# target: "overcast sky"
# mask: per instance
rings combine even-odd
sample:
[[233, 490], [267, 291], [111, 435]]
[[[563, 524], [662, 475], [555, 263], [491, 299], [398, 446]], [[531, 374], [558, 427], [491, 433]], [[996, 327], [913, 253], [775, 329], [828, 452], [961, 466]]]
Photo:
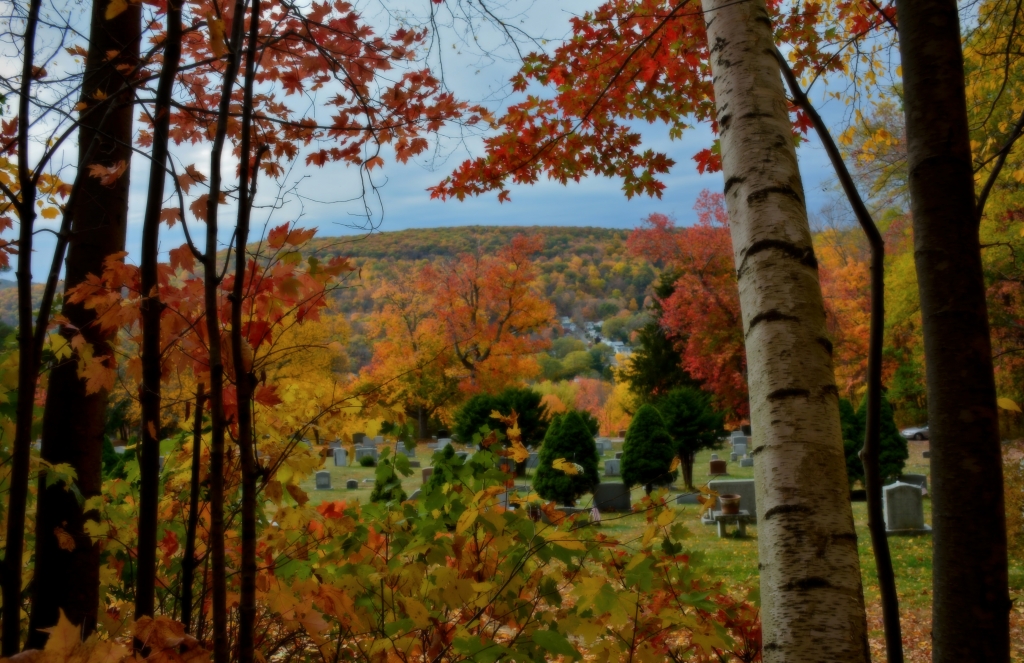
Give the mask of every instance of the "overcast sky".
[[[673, 215], [683, 224], [693, 221], [692, 205], [701, 189], [722, 190], [722, 174], [699, 175], [690, 157], [713, 142], [707, 125], [686, 131], [682, 140], [669, 142], [664, 125], [639, 125], [647, 147], [668, 153], [678, 163], [664, 179], [667, 186], [663, 199], [637, 198], [626, 200], [619, 181], [594, 176], [568, 186], [546, 181], [534, 186], [513, 187], [512, 201], [500, 205], [493, 194], [463, 202], [430, 200], [426, 188], [437, 183], [464, 159], [483, 152], [479, 136], [459, 140], [454, 131], [440, 142], [440, 158], [435, 154], [404, 165], [387, 158], [385, 167], [374, 171], [381, 198], [371, 201], [371, 213], [378, 231], [474, 225], [553, 225], [633, 228], [652, 211]], [[318, 226], [321, 236], [351, 234], [364, 224], [364, 203], [358, 199], [361, 188], [358, 171], [336, 163], [323, 168], [305, 167], [299, 161], [287, 182], [291, 192], [283, 209], [255, 211], [254, 222], [275, 224], [297, 220], [301, 226]], [[505, 85], [515, 69], [514, 52], [501, 46], [498, 34], [484, 26], [478, 32], [479, 41], [460, 39], [465, 26], [451, 25], [443, 29], [431, 59], [435, 66], [441, 53], [446, 85], [462, 100], [485, 104], [497, 111], [521, 98], [507, 96]], [[556, 0], [539, 4], [511, 0], [503, 14], [527, 33], [548, 39], [547, 48], [552, 48], [567, 34], [570, 15], [596, 5], [595, 0]], [[833, 170], [815, 137], [798, 149], [810, 214], [814, 214], [833, 194], [827, 190]], [[128, 239], [129, 261], [133, 261], [139, 249], [149, 163], [136, 157], [131, 168], [131, 197]], [[424, 11], [426, 0], [400, 0], [383, 11], [379, 0], [363, 0], [364, 16], [383, 31], [401, 15]], [[204, 173], [209, 171], [209, 146], [176, 151], [181, 164], [195, 163]], [[50, 235], [38, 236], [34, 268], [35, 280], [40, 280], [49, 263]], [[165, 252], [185, 241], [179, 226], [162, 233], [161, 250]], [[823, 115], [838, 126], [843, 110], [825, 105]], [[263, 179], [261, 198], [265, 203], [275, 190]], [[474, 47], [486, 43], [498, 57], [490, 57]], [[234, 172], [234, 162], [225, 157], [225, 173]], [[229, 240], [230, 230], [221, 237], [223, 243]], [[232, 219], [231, 213], [222, 213], [221, 219]]]

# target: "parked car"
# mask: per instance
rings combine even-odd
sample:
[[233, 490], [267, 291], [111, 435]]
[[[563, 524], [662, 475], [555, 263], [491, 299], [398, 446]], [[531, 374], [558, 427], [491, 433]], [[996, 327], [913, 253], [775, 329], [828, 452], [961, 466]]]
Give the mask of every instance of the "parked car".
[[927, 424], [923, 426], [906, 428], [900, 431], [901, 435], [907, 439], [920, 440], [924, 440], [929, 438], [929, 428]]

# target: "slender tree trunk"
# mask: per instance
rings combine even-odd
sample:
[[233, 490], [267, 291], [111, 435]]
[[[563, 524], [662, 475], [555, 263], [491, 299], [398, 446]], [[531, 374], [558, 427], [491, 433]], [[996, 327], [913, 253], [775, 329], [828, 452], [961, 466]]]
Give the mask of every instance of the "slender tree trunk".
[[[140, 46], [141, 6], [133, 5], [110, 21], [105, 18], [106, 2], [93, 2], [88, 53], [81, 97], [82, 103], [93, 108], [83, 111], [79, 132], [78, 188], [71, 214], [71, 227], [65, 271], [65, 292], [83, 282], [89, 274], [101, 274], [106, 257], [124, 250], [127, 221], [133, 114], [131, 82], [118, 67], [137, 67]], [[43, 477], [39, 477], [35, 559], [28, 641], [29, 648], [42, 648], [49, 634], [39, 630], [56, 624], [60, 610], [87, 635], [95, 629], [99, 595], [99, 548], [83, 528], [88, 520], [95, 520], [96, 513], [83, 513], [79, 498], [62, 484], [47, 488]], [[42, 430], [41, 457], [50, 463], [68, 463], [76, 470], [78, 491], [85, 500], [100, 494], [102, 481], [102, 448], [109, 394], [106, 390], [86, 395], [84, 381], [78, 377], [76, 361], [65, 361], [50, 372]], [[80, 304], [64, 304], [62, 312], [71, 325], [62, 332], [69, 338], [79, 331], [93, 348], [95, 357], [113, 357], [112, 335], [95, 325], [95, 311]], [[120, 161], [126, 164], [125, 173], [108, 187], [86, 174], [90, 165], [116, 166]], [[62, 530], [73, 537], [75, 545], [71, 551], [60, 546], [55, 532]], [[98, 99], [117, 96], [113, 106]]]
[[1001, 453], [984, 280], [981, 262], [957, 3], [952, 0], [897, 1], [915, 254], [926, 358], [934, 539], [933, 566], [933, 659], [936, 663], [979, 661], [1009, 661], [1009, 611], [1007, 551]]
[[17, 419], [11, 464], [3, 572], [2, 644], [0, 652], [3, 656], [13, 656], [20, 649], [23, 553], [31, 451], [31, 434], [35, 388], [38, 372], [34, 370], [35, 356], [31, 294], [32, 271], [31, 267], [36, 189], [28, 164], [29, 150], [30, 97], [35, 39], [41, 0], [30, 0], [22, 46], [24, 55], [19, 103], [18, 165], [19, 195], [17, 206], [20, 226], [17, 269], [19, 354]]
[[142, 382], [139, 394], [142, 412], [141, 431], [139, 533], [135, 606], [135, 619], [146, 615], [155, 616], [156, 562], [160, 474], [159, 470], [161, 414], [161, 354], [160, 317], [163, 306], [159, 297], [157, 273], [160, 215], [164, 194], [168, 153], [171, 96], [180, 61], [182, 24], [180, 0], [171, 0], [167, 6], [167, 26], [163, 67], [160, 76], [153, 115], [154, 124], [152, 154], [147, 201], [143, 224], [140, 276], [143, 295], [141, 306], [142, 332]]
[[725, 192], [738, 276], [748, 367], [752, 427], [758, 431], [754, 450], [759, 530], [764, 656], [766, 662], [839, 661], [870, 662], [856, 537], [848, 493], [830, 343], [826, 334], [824, 308], [779, 65], [775, 58], [771, 22], [763, 1], [703, 0], [721, 141]]
[[180, 591], [182, 610], [182, 622], [185, 632], [192, 634], [193, 588], [197, 562], [195, 553], [198, 524], [201, 507], [200, 498], [201, 453], [202, 445], [203, 411], [206, 398], [204, 385], [201, 381], [197, 388], [194, 421], [192, 457], [190, 476], [190, 495], [185, 544], [182, 563], [182, 578]]
[[882, 352], [884, 339], [884, 241], [859, 193], [839, 150], [824, 122], [806, 95], [782, 54], [776, 49], [775, 54], [795, 101], [809, 117], [834, 167], [839, 180], [870, 246], [870, 323], [867, 380], [867, 413], [864, 445], [860, 454], [864, 469], [868, 514], [868, 523], [879, 581], [888, 663], [901, 663], [904, 659], [899, 609], [899, 602], [883, 512], [882, 478], [880, 468], [880, 433]]
[[[251, 156], [252, 99], [257, 56], [260, 13], [260, 0], [252, 0], [249, 40], [246, 51], [240, 152], [238, 218], [236, 227], [235, 276], [232, 293], [231, 324], [232, 356], [236, 383], [237, 424], [242, 482], [242, 549], [238, 638], [240, 663], [252, 663], [255, 654], [256, 588], [257, 558], [257, 469], [251, 417], [253, 378], [251, 374], [251, 356], [247, 358], [243, 345], [243, 305], [246, 294], [246, 245], [248, 240], [252, 200], [254, 194], [257, 175]], [[313, 430], [319, 444], [318, 430]], [[255, 161], [258, 168], [259, 155]]]
[[211, 513], [210, 543], [214, 655], [214, 663], [228, 663], [230, 657], [228, 628], [227, 581], [226, 577], [224, 503], [225, 493], [225, 418], [223, 404], [224, 370], [222, 351], [220, 319], [218, 309], [219, 280], [217, 269], [219, 199], [222, 188], [221, 160], [227, 132], [232, 91], [241, 61], [241, 45], [244, 34], [245, 0], [237, 0], [235, 4], [232, 37], [228, 45], [229, 53], [224, 74], [213, 145], [211, 150], [210, 185], [207, 209], [207, 227], [204, 263], [204, 289], [206, 324], [210, 371], [210, 393], [211, 439], [209, 500]]
[[685, 488], [692, 490], [694, 488], [693, 481], [693, 470], [695, 459], [693, 453], [684, 453], [681, 458], [681, 465], [684, 483]]

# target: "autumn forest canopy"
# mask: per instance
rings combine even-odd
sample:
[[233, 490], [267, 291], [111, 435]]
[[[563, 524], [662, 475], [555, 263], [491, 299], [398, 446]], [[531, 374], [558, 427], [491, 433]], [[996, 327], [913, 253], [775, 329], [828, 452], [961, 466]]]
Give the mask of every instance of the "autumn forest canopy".
[[[1024, 150], [1024, 67], [1020, 2], [932, 0], [606, 0], [570, 15], [563, 35], [532, 33], [553, 10], [528, 4], [429, 0], [404, 4], [251, 0], [14, 0], [0, 12], [0, 268], [15, 280], [0, 281], [0, 662], [541, 661], [1008, 661], [1024, 656], [1024, 413]], [[625, 228], [484, 225], [383, 232], [389, 166], [426, 164], [436, 176], [421, 202], [453, 207], [472, 197], [515, 208], [518, 192], [545, 180], [567, 186], [596, 176], [666, 207]], [[484, 101], [467, 95], [452, 76], [446, 48], [515, 69]], [[796, 146], [815, 142], [830, 163], [824, 207], [809, 209]], [[360, 232], [335, 238], [305, 218], [314, 203]], [[695, 168], [705, 189], [681, 207], [669, 184]], [[667, 130], [670, 142], [651, 141], [644, 124]], [[142, 221], [136, 250], [129, 222]]]

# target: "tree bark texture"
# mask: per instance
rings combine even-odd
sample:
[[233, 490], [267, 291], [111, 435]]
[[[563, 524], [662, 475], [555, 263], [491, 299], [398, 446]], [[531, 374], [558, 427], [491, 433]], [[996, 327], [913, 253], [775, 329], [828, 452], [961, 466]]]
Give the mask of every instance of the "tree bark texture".
[[1000, 443], [984, 283], [979, 242], [958, 13], [955, 0], [897, 1], [915, 257], [925, 349], [931, 459], [933, 536], [933, 660], [937, 662], [1009, 661], [1009, 608], [1005, 514]]
[[[90, 274], [101, 274], [105, 257], [124, 250], [127, 222], [133, 114], [131, 82], [117, 66], [137, 64], [140, 50], [141, 6], [133, 5], [110, 21], [105, 18], [106, 2], [93, 2], [89, 45], [81, 97], [84, 104], [98, 106], [97, 91], [108, 97], [121, 93], [110, 107], [83, 113], [79, 131], [79, 184], [75, 197], [65, 270], [65, 291], [78, 285]], [[79, 498], [62, 484], [46, 488], [44, 478], [39, 478], [36, 526], [36, 547], [28, 641], [29, 648], [42, 648], [49, 635], [39, 630], [57, 623], [60, 610], [87, 635], [95, 630], [99, 600], [99, 548], [83, 528], [96, 514], [83, 512]], [[102, 480], [102, 448], [109, 394], [106, 390], [86, 395], [85, 382], [78, 377], [76, 361], [68, 360], [55, 367], [50, 374], [43, 420], [41, 454], [49, 463], [69, 463], [77, 473], [76, 485], [84, 500], [100, 495]], [[93, 347], [96, 358], [112, 356], [111, 335], [95, 326], [95, 312], [79, 304], [63, 304], [62, 313], [73, 326], [62, 331], [68, 339], [78, 330]], [[126, 172], [107, 187], [85, 173], [91, 164], [114, 166], [123, 160]], [[74, 538], [74, 550], [62, 548], [55, 533], [61, 529]]]
[[830, 344], [826, 333], [824, 309], [786, 101], [772, 39], [772, 26], [763, 1], [703, 0], [721, 143], [725, 191], [738, 278], [747, 357], [758, 510], [764, 660], [768, 662], [837, 661], [866, 663], [870, 660], [856, 536], [849, 499]]
[[775, 54], [796, 104], [802, 108], [810, 119], [834, 167], [836, 174], [870, 246], [870, 320], [867, 383], [867, 410], [864, 445], [860, 454], [864, 470], [868, 512], [868, 523], [878, 576], [888, 663], [902, 663], [904, 659], [899, 609], [899, 601], [884, 519], [882, 481], [880, 466], [880, 432], [882, 355], [884, 340], [884, 240], [862, 198], [837, 146], [824, 122], [804, 92], [781, 52], [776, 49]]

